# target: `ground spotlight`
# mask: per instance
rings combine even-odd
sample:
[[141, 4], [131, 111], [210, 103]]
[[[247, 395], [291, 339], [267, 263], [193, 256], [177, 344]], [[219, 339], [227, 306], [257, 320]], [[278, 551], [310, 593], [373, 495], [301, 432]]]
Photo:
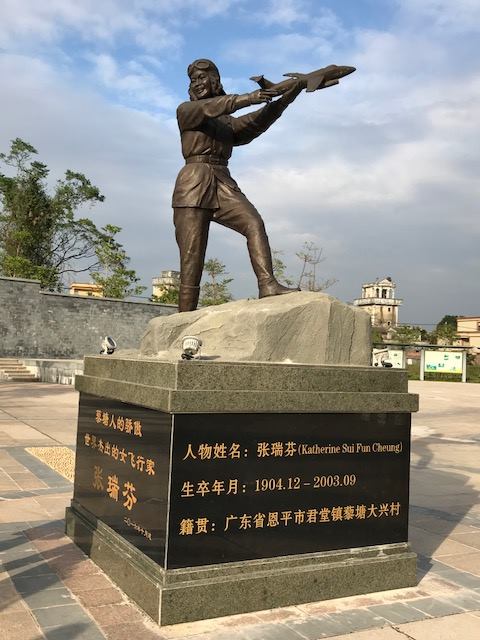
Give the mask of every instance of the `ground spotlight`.
[[111, 337], [109, 336], [105, 336], [102, 341], [100, 354], [103, 355], [112, 355], [117, 347], [117, 344], [115, 340]]
[[182, 340], [182, 351], [181, 358], [185, 360], [189, 360], [200, 357], [200, 349], [202, 345], [202, 340], [194, 336], [185, 336]]

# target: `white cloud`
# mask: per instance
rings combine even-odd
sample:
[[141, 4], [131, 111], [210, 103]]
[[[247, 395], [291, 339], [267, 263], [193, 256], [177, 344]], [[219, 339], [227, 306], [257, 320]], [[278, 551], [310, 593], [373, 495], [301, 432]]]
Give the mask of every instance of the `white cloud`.
[[81, 36], [86, 42], [101, 41], [107, 44], [113, 44], [115, 40], [128, 34], [140, 45], [151, 51], [174, 47], [181, 43], [179, 14], [183, 12], [186, 16], [202, 20], [224, 13], [241, 0], [156, 0], [101, 0], [49, 0], [43, 3], [36, 0], [2, 0], [2, 12], [0, 24], [0, 46], [9, 47], [28, 46], [36, 41], [47, 42], [64, 37], [67, 32], [73, 32]]
[[0, 42], [4, 47], [11, 46], [15, 48], [20, 44], [28, 44], [28, 40], [48, 41], [61, 38], [64, 34], [65, 28], [77, 32], [87, 39], [98, 39], [109, 41], [116, 33], [126, 30], [135, 30], [139, 28], [139, 22], [134, 13], [125, 10], [125, 3], [112, 0], [104, 0], [100, 3], [90, 0], [84, 0], [80, 2], [73, 0], [49, 0], [49, 2], [38, 2], [34, 0], [23, 0], [19, 3], [15, 0], [3, 0], [2, 19], [0, 26]]
[[275, 25], [290, 26], [294, 23], [301, 22], [307, 22], [311, 5], [304, 0], [269, 0], [261, 11], [254, 12], [251, 19], [260, 20], [267, 25]]
[[284, 33], [266, 38], [246, 38], [230, 42], [225, 48], [223, 56], [237, 63], [251, 62], [258, 66], [269, 67], [274, 67], [291, 71], [301, 70], [292, 68], [301, 64], [305, 72], [305, 61], [316, 61], [321, 60], [332, 53], [332, 43], [322, 36], [313, 37], [307, 34], [293, 32], [291, 33]]
[[141, 28], [136, 31], [135, 40], [139, 46], [144, 48], [149, 53], [168, 49], [171, 51], [177, 51], [183, 43], [183, 39], [181, 35], [170, 28], [157, 23], [144, 23]]
[[478, 0], [444, 0], [397, 0], [399, 7], [400, 17], [410, 22], [422, 21], [426, 23], [429, 29], [438, 29], [446, 32], [451, 36], [467, 32], [476, 32], [480, 31], [480, 5]]
[[132, 60], [120, 69], [118, 64], [114, 58], [106, 54], [88, 56], [94, 66], [95, 75], [106, 88], [115, 90], [119, 101], [143, 106], [146, 110], [165, 109], [173, 111], [180, 100], [174, 96], [165, 88], [156, 75], [150, 72], [140, 63]]
[[[298, 0], [279, 2], [272, 0], [271, 4], [261, 11], [252, 13], [249, 19], [260, 22], [265, 26], [282, 27], [282, 32], [269, 33], [258, 37], [247, 37], [234, 39], [226, 44], [223, 56], [236, 62], [254, 62], [278, 68], [287, 68], [292, 71], [295, 65], [308, 64], [312, 70], [322, 65], [321, 61], [333, 54], [335, 49], [347, 36], [346, 32], [337, 16], [330, 10], [317, 4]], [[288, 30], [295, 25], [296, 30]]]

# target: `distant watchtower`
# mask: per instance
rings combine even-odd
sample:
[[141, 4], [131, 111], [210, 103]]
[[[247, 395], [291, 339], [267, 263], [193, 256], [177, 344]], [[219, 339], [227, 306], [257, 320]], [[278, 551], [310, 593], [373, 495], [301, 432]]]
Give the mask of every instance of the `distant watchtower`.
[[396, 327], [398, 323], [398, 307], [402, 304], [403, 300], [395, 298], [395, 291], [396, 285], [389, 276], [381, 280], [379, 279], [372, 283], [367, 283], [362, 285], [362, 297], [354, 300], [354, 305], [361, 307], [370, 314], [372, 326], [385, 328]]
[[175, 270], [166, 270], [161, 272], [160, 276], [158, 276], [152, 279], [152, 285], [153, 295], [159, 297], [166, 293], [170, 288], [179, 286], [180, 276], [180, 272]]

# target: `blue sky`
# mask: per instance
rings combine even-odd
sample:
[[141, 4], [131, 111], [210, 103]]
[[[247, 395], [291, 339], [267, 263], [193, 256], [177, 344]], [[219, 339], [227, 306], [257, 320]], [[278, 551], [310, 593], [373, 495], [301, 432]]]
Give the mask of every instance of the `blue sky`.
[[[176, 174], [182, 164], [175, 115], [176, 105], [187, 97], [186, 67], [194, 58], [209, 57], [218, 64], [226, 91], [240, 93], [255, 89], [248, 76], [263, 73], [276, 81], [287, 71], [308, 71], [331, 63], [357, 66], [357, 72], [336, 87], [300, 97], [264, 136], [247, 147], [235, 150], [231, 165], [232, 174], [264, 218], [273, 248], [281, 250], [290, 274], [297, 275], [301, 263], [294, 256], [305, 241], [316, 242], [326, 256], [320, 275], [339, 280], [328, 292], [348, 302], [360, 295], [361, 283], [391, 275], [404, 302], [399, 314], [401, 322], [436, 323], [445, 313], [471, 315], [480, 313], [479, 197], [480, 193], [480, 3], [476, 0], [195, 0], [0, 0], [0, 71], [2, 79], [2, 112], [0, 122], [0, 150], [6, 150], [11, 139], [18, 136], [33, 144], [52, 171], [52, 182], [67, 168], [85, 172], [105, 193], [105, 203], [88, 212], [99, 226], [112, 221], [123, 228], [121, 239], [145, 285], [163, 269], [177, 268], [178, 258], [173, 232], [170, 199]], [[223, 260], [234, 280], [232, 288], [236, 298], [255, 295], [256, 288], [243, 237], [214, 225], [207, 254]]]

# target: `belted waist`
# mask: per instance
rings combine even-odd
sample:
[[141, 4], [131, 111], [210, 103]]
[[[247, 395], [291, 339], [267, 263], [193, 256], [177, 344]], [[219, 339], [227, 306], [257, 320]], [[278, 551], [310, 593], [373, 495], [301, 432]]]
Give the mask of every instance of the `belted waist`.
[[186, 164], [197, 163], [204, 163], [208, 164], [228, 166], [228, 160], [221, 158], [217, 156], [207, 155], [194, 155], [196, 156], [191, 156], [185, 159]]

